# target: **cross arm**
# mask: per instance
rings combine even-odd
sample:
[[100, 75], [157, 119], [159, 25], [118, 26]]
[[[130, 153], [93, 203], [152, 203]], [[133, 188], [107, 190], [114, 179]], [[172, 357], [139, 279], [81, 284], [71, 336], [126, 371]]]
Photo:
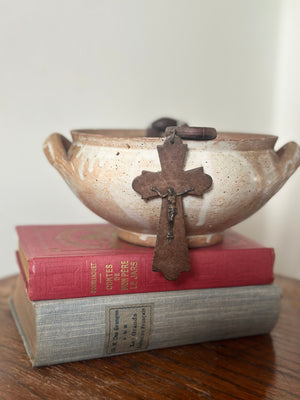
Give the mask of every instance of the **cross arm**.
[[202, 196], [204, 192], [208, 190], [212, 185], [212, 179], [210, 175], [204, 173], [203, 168], [204, 167], [200, 167], [184, 172], [184, 179], [186, 186], [191, 187], [194, 189], [188, 194], [198, 196]]
[[152, 190], [152, 188], [158, 186], [161, 181], [162, 177], [162, 176], [161, 172], [156, 172], [142, 171], [142, 174], [135, 178], [132, 183], [132, 186], [135, 191], [141, 195], [142, 199], [147, 200], [158, 196], [158, 193], [156, 191]]

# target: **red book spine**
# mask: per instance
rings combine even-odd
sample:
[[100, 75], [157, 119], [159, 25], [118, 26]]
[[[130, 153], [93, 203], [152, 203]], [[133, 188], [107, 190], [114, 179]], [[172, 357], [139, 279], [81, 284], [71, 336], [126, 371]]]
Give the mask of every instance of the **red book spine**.
[[220, 251], [215, 251], [213, 245], [211, 248], [190, 250], [191, 271], [182, 273], [176, 281], [168, 281], [159, 273], [153, 272], [151, 268], [153, 256], [152, 252], [142, 253], [130, 253], [120, 254], [108, 253], [100, 255], [57, 257], [42, 257], [29, 259], [28, 277], [26, 280], [20, 259], [19, 264], [26, 286], [30, 300], [44, 300], [135, 293], [225, 287], [268, 284], [273, 281], [274, 249], [264, 247], [240, 249], [227, 249]]

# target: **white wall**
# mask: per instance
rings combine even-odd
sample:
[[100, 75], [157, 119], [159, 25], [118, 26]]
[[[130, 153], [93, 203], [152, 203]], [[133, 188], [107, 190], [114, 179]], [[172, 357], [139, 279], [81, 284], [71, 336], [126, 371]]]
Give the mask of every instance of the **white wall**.
[[[300, 145], [300, 15], [300, 0], [283, 0], [280, 5], [279, 34], [277, 40], [277, 56], [274, 63], [275, 79], [273, 83], [274, 87], [274, 108], [272, 114], [272, 122], [270, 126], [279, 137], [277, 148], [289, 141], [297, 141]], [[275, 271], [283, 275], [300, 279], [300, 203], [299, 199], [300, 189], [300, 171], [298, 170], [287, 183], [264, 208], [252, 217], [237, 227], [240, 232], [247, 234], [265, 244], [275, 248], [276, 256]]]
[[[299, 29], [300, 23], [299, 2], [295, 0], [109, 0], [9, 0], [0, 0], [0, 130], [2, 149], [0, 176], [1, 181], [0, 208], [0, 234], [1, 252], [0, 277], [17, 272], [14, 254], [17, 244], [14, 226], [18, 224], [69, 223], [97, 222], [98, 218], [82, 205], [47, 161], [42, 151], [42, 142], [52, 131], [59, 131], [69, 137], [69, 129], [81, 127], [145, 127], [152, 120], [163, 115], [184, 119], [192, 125], [213, 126], [219, 129], [272, 133], [280, 135], [279, 145], [290, 139], [300, 142], [299, 97]], [[276, 272], [300, 278], [299, 207], [300, 178], [298, 171], [278, 194], [257, 214], [236, 228], [267, 245], [275, 246], [277, 255]]]

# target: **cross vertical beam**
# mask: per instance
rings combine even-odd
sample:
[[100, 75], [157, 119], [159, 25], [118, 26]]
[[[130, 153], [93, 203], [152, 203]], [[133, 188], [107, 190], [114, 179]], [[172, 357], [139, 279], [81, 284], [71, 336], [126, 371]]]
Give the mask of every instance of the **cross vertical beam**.
[[184, 171], [184, 166], [187, 149], [187, 145], [182, 143], [181, 137], [174, 135], [167, 137], [163, 145], [157, 146], [161, 167], [161, 171], [156, 172], [142, 171], [142, 174], [134, 179], [132, 183], [133, 189], [142, 196], [145, 201], [156, 197], [161, 197], [162, 201], [152, 268], [153, 270], [162, 272], [165, 278], [169, 280], [173, 280], [177, 279], [181, 272], [190, 270], [190, 266], [189, 255], [186, 238], [183, 205], [183, 196], [187, 195], [202, 196], [204, 192], [208, 190], [212, 184], [212, 178], [203, 172], [203, 168], [201, 167], [186, 171]]

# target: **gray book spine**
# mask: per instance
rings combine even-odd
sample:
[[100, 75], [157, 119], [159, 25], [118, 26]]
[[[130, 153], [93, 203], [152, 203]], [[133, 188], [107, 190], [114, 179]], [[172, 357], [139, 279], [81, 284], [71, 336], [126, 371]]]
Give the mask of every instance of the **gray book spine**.
[[276, 323], [279, 315], [281, 292], [280, 288], [274, 284], [256, 286], [148, 293], [46, 301], [32, 302], [35, 312], [36, 340], [36, 350], [34, 356], [18, 320], [18, 311], [11, 302], [12, 311], [27, 350], [34, 366], [40, 366], [146, 350], [246, 336], [269, 333]]

